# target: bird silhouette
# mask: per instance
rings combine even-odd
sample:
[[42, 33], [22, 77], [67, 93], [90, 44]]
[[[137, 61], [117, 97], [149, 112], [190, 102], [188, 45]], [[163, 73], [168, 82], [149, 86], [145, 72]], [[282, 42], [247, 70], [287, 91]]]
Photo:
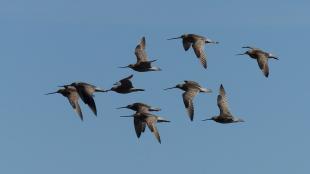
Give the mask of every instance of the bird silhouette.
[[213, 91], [210, 89], [205, 88], [201, 86], [196, 82], [187, 80], [184, 80], [185, 83], [179, 84], [176, 85], [176, 86], [164, 89], [164, 90], [175, 89], [173, 88], [178, 88], [184, 91], [185, 91], [182, 96], [183, 96], [183, 100], [185, 107], [186, 108], [191, 121], [193, 121], [194, 113], [194, 109], [193, 100], [194, 98], [199, 92], [210, 93]]
[[144, 89], [140, 89], [134, 88], [133, 83], [132, 85], [131, 78], [134, 76], [132, 75], [131, 75], [127, 77], [123, 79], [122, 79], [114, 84], [115, 86], [110, 89], [111, 90], [107, 90], [104, 92], [111, 91], [112, 91], [123, 94], [131, 93], [132, 92], [145, 91]]
[[61, 94], [68, 99], [69, 102], [74, 110], [78, 115], [83, 122], [83, 116], [80, 106], [78, 102], [79, 98], [79, 95], [75, 87], [71, 86], [67, 86], [66, 88], [62, 88], [58, 90], [55, 92], [47, 93], [46, 95], [54, 94], [58, 93]]
[[217, 104], [220, 110], [220, 115], [211, 117], [212, 118], [205, 119], [201, 121], [203, 121], [212, 120], [216, 122], [225, 124], [228, 123], [244, 122], [244, 120], [240, 118], [234, 117], [229, 110], [227, 99], [226, 97], [226, 93], [222, 84], [221, 85], [219, 90], [219, 94], [217, 98]]
[[135, 64], [129, 64], [128, 66], [120, 67], [121, 68], [130, 68], [134, 70], [139, 72], [156, 71], [161, 71], [161, 69], [157, 67], [151, 65], [153, 61], [154, 62], [157, 60], [153, 60], [149, 61], [148, 58], [146, 51], [145, 52], [146, 42], [145, 37], [142, 37], [142, 38], [139, 44], [136, 46], [135, 51], [136, 58], [137, 60]]
[[144, 103], [138, 102], [137, 103], [129, 104], [129, 105], [117, 108], [118, 109], [120, 109], [125, 108], [130, 109], [137, 112], [145, 112], [147, 113], [151, 111], [158, 111], [162, 110], [160, 108], [156, 108], [152, 107], [151, 106]]
[[71, 86], [75, 87], [79, 95], [84, 103], [88, 105], [95, 115], [97, 116], [97, 111], [95, 102], [93, 98], [95, 92], [106, 92], [106, 91], [100, 88], [90, 84], [83, 82], [73, 82], [73, 83], [69, 85], [64, 85], [60, 87], [65, 87]]
[[192, 47], [197, 57], [198, 58], [199, 58], [201, 63], [206, 70], [207, 68], [207, 56], [204, 50], [205, 44], [212, 43], [217, 44], [220, 42], [213, 41], [203, 36], [198, 35], [194, 34], [184, 34], [179, 37], [171, 38], [167, 40], [180, 39], [182, 39], [183, 45], [185, 51], [188, 51], [190, 47]]
[[276, 57], [270, 53], [264, 51], [258, 48], [250, 47], [251, 46], [241, 47], [250, 49], [245, 52], [246, 53], [236, 54], [239, 55], [249, 55], [251, 58], [256, 59], [259, 66], [266, 78], [267, 77], [268, 79], [269, 73], [268, 59], [272, 58], [278, 60], [278, 57]]
[[145, 131], [145, 125], [147, 125], [150, 130], [154, 135], [160, 144], [161, 144], [161, 140], [156, 124], [158, 122], [171, 122], [159, 116], [154, 115], [150, 113], [141, 112], [137, 112], [133, 115], [129, 116], [120, 116], [123, 117], [133, 117], [134, 119], [134, 121], [135, 131], [138, 138], [140, 137], [141, 133]]

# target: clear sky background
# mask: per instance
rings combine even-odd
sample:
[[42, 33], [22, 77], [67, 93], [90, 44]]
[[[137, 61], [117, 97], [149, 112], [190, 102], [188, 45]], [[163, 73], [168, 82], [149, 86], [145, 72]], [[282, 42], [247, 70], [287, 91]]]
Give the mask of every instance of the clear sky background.
[[[306, 174], [310, 173], [309, 102], [309, 58], [310, 2], [305, 0], [294, 1], [246, 0], [225, 1], [219, 0], [166, 1], [162, 0], [152, 1], [134, 0], [130, 1], [70, 0], [1, 0], [0, 5], [0, 75], [1, 79], [0, 122], [0, 173], [11, 174], [58, 174], [146, 173], [150, 174], [167, 173], [193, 173], [197, 174], [214, 173], [223, 174], [246, 173], [259, 174], [263, 173]], [[57, 86], [77, 81], [84, 81], [105, 88], [110, 88], [115, 81], [134, 73], [133, 83], [137, 87], [146, 88], [145, 92], [124, 95], [115, 93], [97, 93], [95, 99], [98, 111], [98, 117], [94, 116], [88, 107], [80, 102], [84, 116], [84, 122], [80, 121], [65, 98], [60, 95], [44, 96], [45, 93], [57, 90]], [[163, 109], [156, 114], [171, 120], [171, 123], [157, 124], [163, 141], [160, 145], [148, 129], [138, 140], [135, 134], [132, 120], [118, 116], [133, 114], [131, 110], [118, 110], [114, 108], [140, 101]], [[164, 88], [172, 86], [184, 80], [194, 80], [215, 91], [211, 94], [199, 94], [195, 99], [195, 115], [194, 122], [190, 122], [183, 104], [180, 90], [163, 91]], [[166, 41], [167, 38], [178, 36], [184, 33], [196, 33], [220, 42], [218, 45], [207, 45], [205, 49], [208, 55], [208, 70], [203, 69], [192, 50], [185, 52], [180, 40]], [[160, 72], [140, 73], [131, 70], [116, 68], [135, 62], [134, 49], [142, 36], [146, 36], [148, 56], [152, 59], [159, 59], [155, 64], [164, 70]], [[213, 122], [202, 122], [201, 120], [219, 113], [216, 102], [219, 87], [222, 82], [225, 87], [232, 113], [244, 119], [245, 123], [224, 125]], [[248, 57], [234, 55], [246, 51], [240, 47], [248, 45], [258, 47], [278, 55], [280, 60], [269, 60], [270, 74], [268, 79], [264, 77], [256, 62]]]

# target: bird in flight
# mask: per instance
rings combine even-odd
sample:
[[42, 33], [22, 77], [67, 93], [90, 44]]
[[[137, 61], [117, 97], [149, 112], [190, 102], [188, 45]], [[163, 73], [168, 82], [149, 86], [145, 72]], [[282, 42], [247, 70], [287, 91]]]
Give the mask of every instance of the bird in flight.
[[248, 48], [248, 49], [245, 53], [237, 54], [238, 55], [249, 55], [251, 58], [256, 59], [258, 64], [264, 75], [264, 76], [268, 78], [269, 74], [269, 72], [268, 59], [272, 58], [278, 60], [278, 57], [277, 57], [270, 53], [264, 51], [258, 48], [250, 47], [251, 46], [241, 47], [243, 48]]
[[59, 87], [65, 87], [71, 86], [75, 87], [80, 97], [84, 103], [88, 105], [95, 115], [97, 116], [97, 111], [95, 102], [93, 98], [95, 92], [106, 92], [106, 91], [100, 88], [90, 84], [83, 82], [74, 82], [69, 85], [64, 85]]
[[58, 90], [55, 92], [47, 93], [46, 95], [54, 94], [58, 93], [61, 94], [68, 99], [69, 102], [74, 110], [78, 115], [83, 122], [83, 115], [80, 106], [78, 102], [79, 98], [80, 98], [78, 93], [75, 87], [71, 86], [67, 86], [64, 88], [62, 88]]
[[156, 71], [160, 71], [162, 70], [158, 67], [152, 66], [152, 62], [154, 62], [157, 60], [153, 60], [149, 61], [148, 58], [147, 54], [145, 50], [146, 46], [146, 42], [145, 37], [142, 37], [142, 38], [139, 44], [136, 46], [135, 51], [136, 58], [137, 60], [135, 64], [129, 64], [128, 66], [120, 67], [121, 68], [130, 68], [134, 70], [139, 72]]
[[123, 79], [122, 79], [114, 84], [116, 86], [113, 86], [110, 90], [106, 90], [105, 92], [110, 91], [112, 91], [123, 94], [132, 93], [130, 92], [146, 91], [143, 89], [134, 88], [133, 83], [132, 85], [131, 78], [134, 76], [132, 75], [131, 75], [127, 77]]
[[224, 88], [222, 84], [221, 85], [219, 90], [219, 94], [217, 98], [217, 104], [220, 110], [220, 115], [209, 118], [202, 120], [203, 121], [212, 120], [216, 122], [224, 124], [229, 123], [244, 122], [244, 120], [240, 118], [234, 117], [229, 110], [228, 104], [226, 96], [226, 93]]
[[136, 133], [138, 138], [140, 137], [141, 133], [145, 131], [145, 126], [147, 125], [150, 130], [154, 135], [160, 144], [161, 144], [161, 140], [159, 132], [157, 128], [157, 123], [164, 122], [171, 122], [159, 116], [157, 116], [147, 112], [137, 112], [133, 115], [129, 116], [120, 116], [123, 117], [133, 117], [134, 119], [134, 124]]
[[213, 91], [211, 90], [203, 87], [196, 82], [187, 80], [184, 80], [185, 83], [179, 84], [176, 85], [176, 86], [164, 89], [164, 90], [175, 89], [173, 88], [178, 88], [186, 92], [183, 93], [183, 100], [185, 107], [186, 108], [191, 121], [193, 121], [194, 113], [194, 109], [193, 100], [194, 98], [199, 92], [210, 93]]
[[195, 53], [197, 58], [199, 58], [201, 63], [206, 70], [207, 68], [207, 56], [204, 50], [205, 44], [211, 43], [216, 44], [220, 43], [219, 42], [213, 41], [203, 36], [198, 35], [194, 34], [184, 34], [179, 37], [171, 38], [167, 40], [180, 39], [182, 39], [183, 45], [185, 51], [188, 51], [190, 47], [192, 47]]

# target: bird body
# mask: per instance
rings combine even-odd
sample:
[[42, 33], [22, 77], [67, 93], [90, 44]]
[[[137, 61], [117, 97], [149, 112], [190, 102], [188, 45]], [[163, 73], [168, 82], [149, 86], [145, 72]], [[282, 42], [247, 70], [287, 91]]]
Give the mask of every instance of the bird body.
[[129, 64], [128, 66], [120, 67], [121, 68], [130, 68], [134, 70], [139, 72], [156, 71], [160, 71], [162, 70], [158, 67], [152, 66], [152, 62], [154, 62], [157, 60], [153, 60], [149, 61], [145, 50], [146, 44], [146, 42], [145, 37], [142, 37], [139, 44], [136, 46], [135, 51], [136, 58], [137, 60], [135, 64]]
[[183, 89], [181, 90], [185, 91], [182, 95], [184, 104], [186, 109], [187, 109], [188, 115], [189, 116], [191, 121], [193, 121], [194, 113], [194, 109], [193, 100], [196, 95], [200, 92], [207, 93], [211, 93], [212, 91], [212, 90], [205, 88], [200, 85], [197, 82], [186, 80], [185, 79], [185, 83], [179, 84], [178, 84], [174, 87], [164, 89], [166, 90], [176, 88]]
[[121, 80], [114, 84], [115, 85], [117, 85], [111, 88], [111, 89], [106, 91], [106, 92], [108, 91], [112, 91], [123, 94], [131, 93], [132, 92], [145, 91], [144, 89], [140, 89], [134, 88], [134, 87], [130, 79], [134, 76], [132, 75], [129, 76]]
[[250, 49], [243, 53], [237, 55], [248, 55], [250, 58], [255, 59], [256, 59], [259, 66], [266, 78], [267, 77], [269, 76], [269, 72], [268, 59], [272, 58], [278, 60], [278, 57], [276, 57], [270, 53], [269, 53], [257, 48], [247, 46], [242, 48], [246, 48]]
[[70, 85], [64, 85], [64, 87], [70, 86], [74, 86], [76, 89], [83, 102], [88, 105], [95, 115], [97, 115], [97, 111], [95, 102], [93, 98], [95, 92], [106, 92], [106, 91], [100, 88], [90, 84], [83, 82], [74, 82]]
[[197, 58], [199, 58], [201, 63], [206, 70], [207, 68], [207, 56], [204, 50], [205, 44], [212, 43], [217, 44], [220, 42], [213, 41], [203, 36], [198, 35], [194, 34], [184, 34], [179, 37], [171, 38], [167, 40], [178, 39], [182, 39], [183, 47], [185, 51], [188, 51], [190, 47], [192, 47], [194, 51]]
[[125, 108], [133, 110], [140, 113], [149, 113], [151, 111], [158, 111], [162, 110], [160, 108], [156, 108], [152, 107], [149, 105], [143, 103], [137, 102], [138, 103], [134, 103], [123, 107], [116, 108], [118, 109]]
[[203, 120], [204, 121], [208, 120], [212, 120], [219, 123], [225, 124], [229, 123], [244, 122], [244, 120], [233, 116], [229, 110], [228, 104], [227, 102], [226, 93], [224, 88], [222, 84], [221, 84], [218, 97], [217, 98], [217, 104], [220, 110], [220, 115], [216, 116]]
[[80, 106], [78, 102], [79, 98], [80, 98], [78, 93], [75, 87], [71, 86], [68, 86], [65, 88], [60, 89], [55, 92], [49, 93], [45, 95], [48, 95], [57, 93], [61, 94], [68, 99], [69, 102], [74, 110], [78, 115], [83, 122], [83, 116]]
[[142, 135], [140, 134], [145, 131], [145, 130], [146, 124], [150, 130], [154, 135], [158, 141], [160, 143], [161, 143], [161, 139], [156, 125], [157, 122], [171, 122], [159, 116], [154, 115], [149, 113], [136, 112], [134, 115], [130, 116], [121, 116], [124, 117], [133, 117], [134, 119], [134, 121], [135, 131], [138, 138]]

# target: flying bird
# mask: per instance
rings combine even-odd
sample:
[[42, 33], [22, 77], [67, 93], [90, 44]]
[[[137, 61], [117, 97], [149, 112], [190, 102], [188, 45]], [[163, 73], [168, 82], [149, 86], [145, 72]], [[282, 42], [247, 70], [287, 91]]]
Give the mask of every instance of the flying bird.
[[115, 86], [110, 89], [111, 90], [107, 90], [104, 92], [111, 91], [112, 91], [123, 94], [131, 93], [132, 92], [145, 91], [144, 89], [140, 89], [134, 88], [134, 87], [130, 79], [134, 76], [132, 75], [131, 75], [127, 77], [123, 79], [122, 79], [114, 84]]
[[184, 34], [179, 37], [171, 38], [167, 40], [178, 39], [182, 39], [183, 45], [185, 51], [188, 51], [190, 47], [192, 47], [197, 57], [198, 58], [199, 58], [201, 63], [206, 70], [207, 68], [207, 56], [204, 50], [205, 44], [212, 43], [217, 44], [220, 42], [213, 41], [203, 36], [198, 35], [194, 34]]
[[161, 139], [156, 125], [157, 122], [171, 122], [161, 117], [148, 113], [143, 113], [137, 112], [133, 115], [129, 116], [120, 116], [123, 117], [133, 117], [134, 119], [134, 121], [135, 131], [138, 138], [142, 135], [140, 134], [145, 131], [145, 125], [147, 125], [150, 130], [154, 135], [158, 141], [160, 143], [161, 143]]
[[158, 67], [152, 66], [152, 62], [154, 62], [157, 60], [153, 60], [149, 61], [148, 58], [146, 51], [145, 52], [146, 42], [145, 37], [142, 37], [142, 38], [139, 44], [136, 46], [135, 51], [136, 58], [137, 60], [135, 64], [129, 64], [128, 66], [120, 67], [121, 68], [130, 68], [134, 70], [139, 72], [156, 71], [160, 71], [162, 70]]
[[236, 54], [239, 55], [249, 55], [251, 58], [256, 59], [259, 66], [266, 78], [267, 77], [268, 79], [269, 73], [268, 59], [272, 58], [278, 60], [278, 57], [276, 57], [270, 53], [264, 51], [258, 48], [250, 47], [251, 46], [241, 47], [250, 49], [245, 52], [246, 53]]
[[62, 88], [58, 90], [55, 92], [47, 93], [46, 95], [54, 94], [58, 93], [61, 94], [68, 99], [69, 102], [74, 110], [78, 115], [83, 122], [83, 116], [80, 106], [78, 102], [79, 98], [79, 95], [75, 87], [71, 86], [67, 86], [66, 88]]
[[130, 109], [137, 112], [148, 113], [151, 111], [158, 111], [162, 110], [160, 108], [156, 108], [152, 107], [151, 106], [144, 103], [137, 102], [137, 103], [130, 104], [126, 106], [117, 108], [117, 109], [121, 109], [124, 108]]
[[84, 103], [88, 105], [95, 115], [97, 116], [97, 111], [95, 102], [93, 98], [95, 92], [106, 92], [106, 91], [100, 88], [90, 84], [83, 82], [73, 82], [73, 83], [69, 85], [64, 85], [60, 87], [65, 87], [71, 86], [75, 87], [79, 95]]
[[215, 121], [216, 122], [225, 124], [228, 123], [244, 122], [244, 120], [240, 118], [234, 117], [229, 110], [228, 104], [226, 96], [226, 93], [222, 84], [221, 85], [219, 90], [219, 94], [217, 98], [217, 104], [220, 110], [220, 115], [218, 116], [214, 116], [210, 118], [202, 120], [202, 121], [211, 120]]
[[194, 113], [194, 109], [193, 100], [194, 98], [199, 92], [210, 93], [213, 91], [210, 89], [205, 88], [201, 86], [196, 82], [193, 81], [185, 80], [185, 83], [179, 84], [173, 87], [164, 89], [165, 90], [171, 89], [178, 88], [186, 92], [183, 93], [183, 100], [186, 110], [187, 108], [188, 116], [189, 116], [191, 121], [193, 121]]

